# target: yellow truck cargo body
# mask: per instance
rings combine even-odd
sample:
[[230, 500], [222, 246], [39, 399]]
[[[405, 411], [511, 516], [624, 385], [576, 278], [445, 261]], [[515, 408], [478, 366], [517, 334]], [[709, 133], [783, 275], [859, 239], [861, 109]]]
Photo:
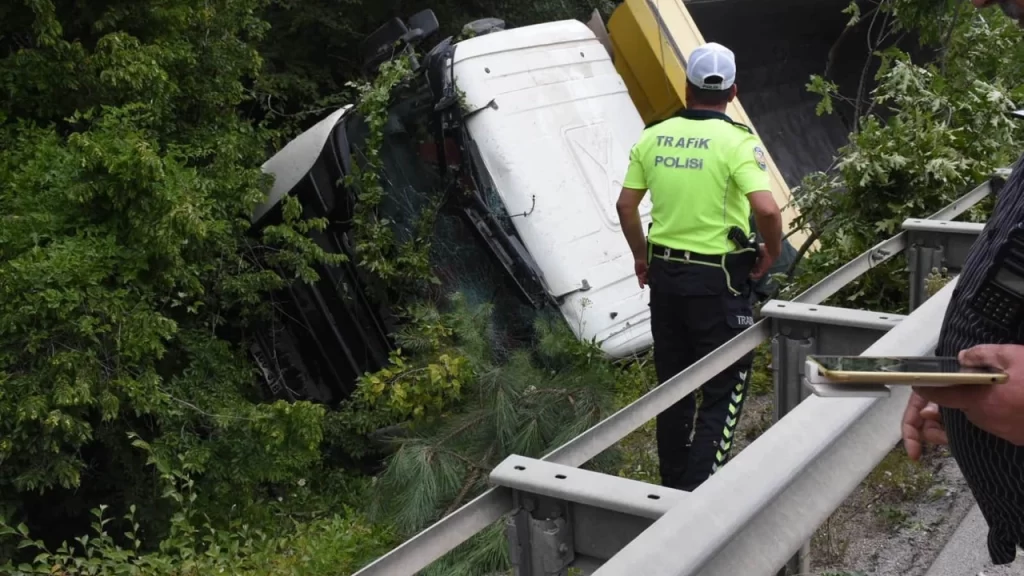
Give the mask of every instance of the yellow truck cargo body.
[[[686, 82], [685, 69], [686, 59], [693, 49], [706, 42], [681, 0], [626, 0], [612, 13], [607, 26], [613, 53], [614, 65], [622, 78], [638, 111], [646, 124], [669, 117], [684, 107]], [[791, 191], [771, 155], [771, 148], [766, 146], [773, 194], [782, 211], [784, 233], [789, 233], [800, 213], [791, 202]], [[729, 105], [727, 112], [730, 117], [757, 130], [740, 103], [743, 87], [743, 65], [741, 60], [738, 64], [737, 84], [740, 90], [738, 98]], [[791, 233], [788, 240], [795, 246], [803, 245], [807, 234], [803, 231]]]

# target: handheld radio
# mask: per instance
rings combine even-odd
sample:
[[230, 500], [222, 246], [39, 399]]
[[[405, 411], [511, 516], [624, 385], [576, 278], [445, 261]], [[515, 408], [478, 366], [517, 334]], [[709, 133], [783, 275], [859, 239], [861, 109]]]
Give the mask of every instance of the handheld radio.
[[1004, 244], [997, 253], [995, 261], [970, 305], [971, 309], [988, 321], [1012, 333], [1016, 333], [1020, 327], [1024, 310], [1024, 227], [1019, 223], [1012, 231]]

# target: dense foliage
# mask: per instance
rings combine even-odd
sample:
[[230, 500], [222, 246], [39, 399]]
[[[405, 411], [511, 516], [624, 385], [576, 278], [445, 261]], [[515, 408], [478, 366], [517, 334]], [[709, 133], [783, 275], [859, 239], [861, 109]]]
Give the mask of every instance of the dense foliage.
[[[851, 9], [853, 25], [872, 25], [872, 49], [889, 37], [915, 30], [927, 46], [937, 47], [934, 59], [926, 64], [912, 62], [905, 52], [891, 48], [878, 53], [877, 87], [872, 94], [851, 95], [837, 94], [835, 85], [819, 75], [811, 79], [809, 89], [822, 95], [818, 113], [830, 113], [836, 101], [852, 102], [862, 111], [848, 146], [840, 150], [830, 171], [810, 174], [796, 193], [805, 224], [822, 235], [821, 248], [807, 261], [791, 295], [881, 241], [899, 232], [905, 218], [928, 216], [988, 178], [995, 169], [1011, 165], [1021, 151], [1024, 138], [1017, 121], [1007, 115], [1022, 98], [1024, 47], [1016, 25], [996, 10], [979, 12], [967, 3], [952, 1], [925, 3], [908, 0], [886, 0], [868, 12]], [[908, 289], [904, 258], [899, 256], [836, 296], [837, 304], [892, 311], [905, 311]], [[966, 217], [985, 220], [990, 201], [971, 211]]]
[[220, 502], [213, 515], [250, 501], [265, 483], [294, 481], [318, 461], [324, 408], [310, 404], [258, 403], [251, 363], [229, 337], [264, 312], [265, 295], [295, 278], [309, 278], [310, 263], [333, 260], [304, 235], [325, 222], [288, 220], [257, 239], [246, 235], [249, 214], [267, 191], [260, 168], [271, 136], [238, 111], [248, 100], [246, 86], [260, 70], [261, 60], [254, 46], [269, 28], [257, 15], [261, 2], [110, 2], [92, 6], [43, 0], [3, 7], [0, 76], [4, 96], [0, 104], [0, 278], [0, 492], [34, 528], [54, 523], [53, 536], [84, 528], [66, 518], [84, 518], [88, 508], [105, 501], [120, 515], [129, 501], [138, 503], [142, 524], [154, 535], [166, 521], [155, 474], [132, 442], [147, 442], [154, 456], [200, 474], [200, 500]]
[[[610, 364], [590, 344], [577, 342], [558, 316], [538, 315], [531, 336], [515, 341], [496, 336], [494, 305], [438, 292], [430, 260], [438, 204], [429, 202], [410, 237], [398, 238], [379, 209], [385, 194], [377, 155], [385, 109], [409, 74], [405, 60], [395, 59], [376, 78], [359, 80], [358, 42], [386, 18], [432, 6], [449, 34], [471, 19], [497, 15], [514, 25], [611, 11], [615, 3], [599, 0], [402, 3], [401, 14], [388, 3], [353, 0], [26, 0], [0, 5], [0, 565], [9, 560], [26, 572], [166, 574], [348, 574], [484, 489], [487, 471], [509, 453], [540, 456], [641, 394], [654, 382], [648, 361]], [[805, 222], [822, 240], [790, 290], [798, 290], [893, 232], [906, 217], [930, 214], [1014, 158], [1024, 140], [1006, 113], [1021, 96], [1023, 45], [1014, 26], [999, 14], [979, 13], [957, 0], [886, 0], [851, 5], [851, 26], [870, 26], [875, 43], [913, 31], [934, 51], [927, 65], [892, 47], [881, 52], [876, 91], [847, 97], [825, 77], [812, 78], [808, 88], [822, 95], [822, 114], [843, 98], [859, 112], [856, 128], [830, 171], [808, 176], [799, 192]], [[353, 399], [338, 411], [307, 403], [264, 402], [244, 346], [253, 324], [274, 313], [268, 295], [292, 282], [312, 282], [316, 262], [339, 263], [306, 235], [326, 222], [302, 219], [296, 202], [287, 203], [284, 222], [257, 235], [249, 232], [249, 214], [268, 188], [258, 166], [286, 140], [347, 100], [356, 102], [369, 128], [359, 169], [349, 183], [359, 194], [355, 236], [362, 268], [401, 305], [397, 349], [385, 369], [362, 377]], [[436, 574], [480, 574], [508, 567], [500, 527], [495, 525], [431, 568]], [[846, 305], [900, 309], [907, 292], [898, 260], [840, 295]], [[376, 454], [383, 429], [388, 457], [374, 480], [344, 469], [344, 456]], [[650, 479], [650, 473], [610, 453], [592, 466]]]
[[[233, 564], [289, 573], [267, 555], [311, 545], [326, 563], [335, 549], [347, 559], [332, 564], [342, 570], [388, 542], [388, 529], [365, 527], [358, 512], [340, 514], [346, 503], [367, 501], [364, 492], [337, 488], [351, 483], [329, 458], [339, 424], [337, 413], [325, 422], [325, 408], [308, 403], [263, 402], [244, 345], [250, 325], [271, 313], [268, 295], [291, 282], [315, 280], [314, 262], [339, 263], [305, 235], [326, 222], [301, 219], [297, 202], [287, 203], [284, 224], [249, 235], [249, 214], [269, 188], [259, 166], [274, 149], [336, 102], [357, 97], [372, 130], [366, 151], [374, 149], [374, 119], [403, 75], [399, 61], [391, 78], [366, 89], [343, 85], [357, 65], [331, 66], [331, 55], [346, 54], [387, 14], [375, 5], [355, 18], [338, 16], [349, 2], [188, 1], [160, 2], [32, 0], [0, 7], [0, 200], [4, 220], [0, 232], [0, 384], [0, 511], [8, 534], [41, 534], [43, 539], [16, 554], [9, 539], [0, 541], [0, 560], [33, 558], [32, 547], [56, 551], [36, 558], [40, 566], [74, 565], [68, 554], [96, 555], [85, 564], [101, 571], [128, 560], [149, 572], [204, 572]], [[455, 336], [444, 324], [433, 334], [414, 318], [429, 318], [432, 306], [411, 299], [410, 347], [426, 361], [413, 365], [396, 353], [392, 368], [366, 377], [368, 389], [391, 398], [384, 407], [373, 394], [360, 394], [351, 413], [383, 424], [411, 419], [437, 425], [446, 405], [431, 400], [431, 389], [451, 390], [457, 400], [461, 378], [472, 380], [491, 364], [469, 371], [467, 356], [440, 354], [439, 335]], [[358, 237], [362, 263], [375, 279], [414, 291], [429, 275], [420, 240], [396, 248], [375, 208], [380, 194], [372, 154], [356, 182], [361, 198]], [[107, 507], [102, 531], [118, 538], [71, 539], [89, 531], [90, 515], [102, 505]], [[550, 442], [563, 418], [546, 412], [558, 403], [534, 411], [546, 420], [544, 432], [531, 442]], [[320, 51], [310, 31], [340, 40], [336, 50]], [[322, 528], [349, 533], [354, 543], [316, 534]], [[284, 535], [280, 540], [236, 530], [241, 525]], [[409, 256], [390, 268], [380, 266], [393, 249]], [[584, 393], [582, 422], [592, 424], [602, 414], [587, 409]], [[321, 491], [305, 499], [294, 496], [295, 486]], [[411, 380], [409, 390], [426, 392], [402, 399], [402, 382]], [[350, 418], [339, 431], [348, 435], [360, 419]], [[200, 551], [211, 547], [227, 551], [209, 559]], [[307, 49], [288, 52], [289, 41]], [[459, 11], [452, 21], [470, 19]]]

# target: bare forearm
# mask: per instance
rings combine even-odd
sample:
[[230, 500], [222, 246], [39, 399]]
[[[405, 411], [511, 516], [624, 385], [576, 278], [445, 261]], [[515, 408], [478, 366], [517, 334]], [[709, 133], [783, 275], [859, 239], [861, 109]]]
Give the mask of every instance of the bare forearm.
[[766, 214], [755, 214], [755, 219], [758, 231], [764, 240], [765, 249], [769, 257], [775, 260], [781, 255], [782, 245], [782, 219], [779, 211]]
[[643, 230], [642, 222], [639, 214], [639, 210], [634, 208], [619, 208], [618, 211], [623, 233], [628, 243], [635, 260], [646, 259], [646, 239]]

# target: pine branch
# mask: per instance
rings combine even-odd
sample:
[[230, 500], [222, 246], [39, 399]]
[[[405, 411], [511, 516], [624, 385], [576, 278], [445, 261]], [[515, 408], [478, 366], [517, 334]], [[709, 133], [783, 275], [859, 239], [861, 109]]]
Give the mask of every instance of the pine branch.
[[469, 418], [462, 424], [458, 426], [439, 439], [435, 440], [436, 444], [440, 446], [445, 444], [451, 440], [477, 425], [485, 419], [486, 413], [480, 412], [473, 417]]
[[487, 460], [489, 460], [492, 450], [485, 454], [480, 463], [476, 462], [465, 456], [453, 451], [445, 449], [436, 449], [435, 453], [441, 454], [442, 453], [463, 462], [466, 466], [476, 472], [483, 470], [488, 471], [491, 469], [486, 464]]
[[[481, 473], [488, 469], [482, 466], [476, 466], [473, 471], [467, 478], [462, 488], [459, 493], [442, 516], [447, 516], [459, 508], [472, 488], [480, 478]], [[493, 445], [484, 456], [482, 462], [486, 463], [492, 457], [494, 450]]]

